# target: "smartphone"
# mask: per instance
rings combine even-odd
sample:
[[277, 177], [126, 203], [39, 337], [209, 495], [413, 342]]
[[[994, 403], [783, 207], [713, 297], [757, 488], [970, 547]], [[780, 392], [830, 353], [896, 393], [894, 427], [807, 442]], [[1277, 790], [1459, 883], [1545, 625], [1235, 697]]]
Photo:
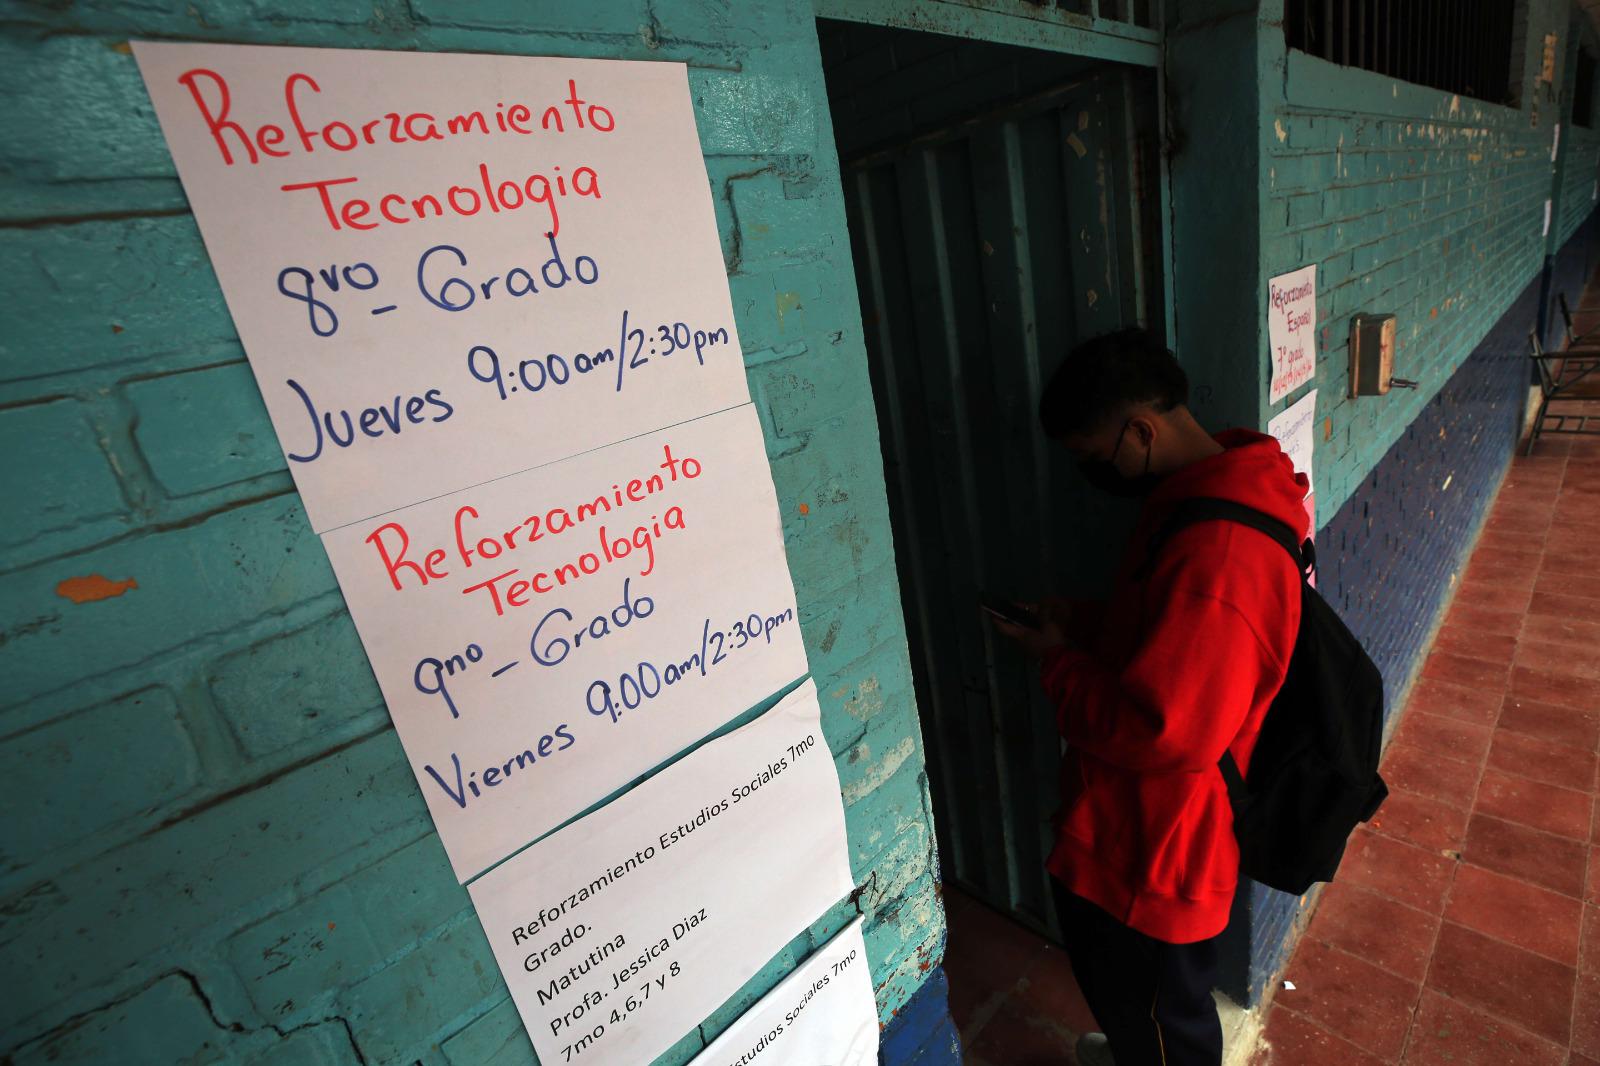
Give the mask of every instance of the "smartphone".
[[981, 594], [980, 599], [980, 606], [989, 613], [1009, 623], [1031, 629], [1040, 629], [1040, 622], [1032, 611], [1010, 600], [988, 594]]

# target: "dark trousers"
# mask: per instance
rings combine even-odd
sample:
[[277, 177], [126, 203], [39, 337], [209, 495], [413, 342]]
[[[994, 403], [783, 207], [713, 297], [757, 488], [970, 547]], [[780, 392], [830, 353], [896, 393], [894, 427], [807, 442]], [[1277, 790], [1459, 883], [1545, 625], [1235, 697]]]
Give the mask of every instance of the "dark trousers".
[[1223, 1046], [1221, 1028], [1212, 993], [1218, 966], [1217, 938], [1190, 944], [1175, 945], [1153, 939], [1125, 925], [1094, 904], [1070, 892], [1052, 879], [1066, 950], [1084, 998], [1107, 1037], [1117, 1066], [1221, 1066]]

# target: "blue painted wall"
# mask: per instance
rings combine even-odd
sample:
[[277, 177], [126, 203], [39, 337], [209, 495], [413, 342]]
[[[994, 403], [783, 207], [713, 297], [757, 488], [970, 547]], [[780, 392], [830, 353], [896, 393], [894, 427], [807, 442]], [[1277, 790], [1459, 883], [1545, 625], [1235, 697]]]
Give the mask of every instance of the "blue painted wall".
[[840, 770], [858, 892], [800, 935], [758, 976], [663, 1059], [682, 1063], [849, 917], [862, 912], [886, 1044], [906, 1061], [955, 1061], [939, 967], [945, 938], [936, 860], [853, 276], [810, 4], [619, 0], [581, 4], [440, 0], [106, 3], [5, 4], [0, 16], [0, 263], [9, 282], [0, 298], [0, 441], [4, 441], [0, 651], [10, 682], [0, 704], [0, 951], [8, 992], [0, 1001], [0, 1056], [12, 1061], [371, 1063], [524, 1063], [534, 1058], [465, 893], [453, 880], [322, 551], [306, 523], [127, 46], [129, 37], [687, 61], [753, 397], [761, 414], [825, 730]]

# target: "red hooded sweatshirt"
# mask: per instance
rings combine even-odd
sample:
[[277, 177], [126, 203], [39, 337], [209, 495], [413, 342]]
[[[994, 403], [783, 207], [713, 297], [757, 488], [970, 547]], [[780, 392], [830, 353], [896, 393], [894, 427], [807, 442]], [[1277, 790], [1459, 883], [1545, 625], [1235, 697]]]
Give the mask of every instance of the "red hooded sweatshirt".
[[1225, 450], [1166, 476], [1148, 499], [1117, 573], [1105, 616], [1089, 646], [1061, 649], [1044, 660], [1043, 681], [1069, 749], [1063, 759], [1061, 815], [1048, 869], [1064, 886], [1145, 935], [1171, 943], [1191, 943], [1219, 934], [1227, 924], [1238, 877], [1238, 850], [1219, 758], [1227, 748], [1245, 773], [1268, 705], [1281, 686], [1300, 620], [1300, 576], [1284, 548], [1259, 531], [1228, 521], [1199, 522], [1173, 534], [1142, 574], [1148, 542], [1184, 498], [1213, 497], [1245, 503], [1304, 532], [1307, 484], [1273, 438], [1245, 430], [1229, 430], [1215, 437]]

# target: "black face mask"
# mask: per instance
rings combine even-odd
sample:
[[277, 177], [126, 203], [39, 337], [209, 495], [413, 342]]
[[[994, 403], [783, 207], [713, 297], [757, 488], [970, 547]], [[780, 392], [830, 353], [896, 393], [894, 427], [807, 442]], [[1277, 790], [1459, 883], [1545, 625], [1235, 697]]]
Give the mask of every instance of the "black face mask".
[[1103, 460], [1095, 459], [1081, 462], [1078, 468], [1083, 477], [1095, 488], [1120, 498], [1135, 498], [1149, 495], [1161, 480], [1160, 475], [1153, 475], [1149, 472], [1150, 456], [1147, 450], [1144, 474], [1130, 479], [1117, 470], [1114, 461], [1131, 420], [1124, 423], [1111, 457]]

